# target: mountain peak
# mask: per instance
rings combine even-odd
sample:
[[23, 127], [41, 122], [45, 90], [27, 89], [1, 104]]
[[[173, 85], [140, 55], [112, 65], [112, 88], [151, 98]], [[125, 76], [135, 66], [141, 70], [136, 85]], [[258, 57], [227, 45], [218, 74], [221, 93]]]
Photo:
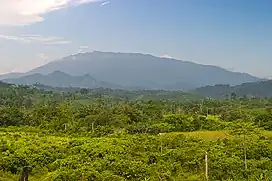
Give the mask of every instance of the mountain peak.
[[107, 82], [124, 87], [142, 87], [146, 89], [181, 89], [186, 90], [208, 85], [223, 84], [237, 85], [243, 83], [261, 80], [258, 78], [248, 74], [233, 72], [227, 70], [213, 65], [202, 65], [191, 62], [173, 59], [169, 59], [153, 56], [153, 55], [137, 53], [130, 53], [93, 51], [70, 56], [62, 58], [61, 61], [54, 61], [31, 71], [30, 73], [37, 73], [48, 74], [57, 71], [63, 72], [73, 76], [82, 76], [87, 74], [101, 81]]
[[51, 73], [47, 75], [49, 76], [68, 76], [66, 77], [70, 76], [70, 75], [61, 71], [57, 70], [58, 71], [54, 71]]

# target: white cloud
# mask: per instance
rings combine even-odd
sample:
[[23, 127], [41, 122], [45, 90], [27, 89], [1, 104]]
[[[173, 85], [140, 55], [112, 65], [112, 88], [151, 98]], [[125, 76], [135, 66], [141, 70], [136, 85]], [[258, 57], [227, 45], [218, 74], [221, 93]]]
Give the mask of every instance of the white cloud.
[[110, 1], [106, 1], [100, 4], [101, 7], [106, 5], [110, 4]]
[[0, 34], [0, 39], [4, 39], [8, 40], [19, 41], [25, 43], [41, 43], [50, 45], [54, 45], [67, 44], [71, 43], [71, 41], [68, 41], [61, 37], [48, 36], [36, 35], [21, 35], [17, 36], [3, 35]]
[[95, 2], [99, 2], [103, 0], [70, 0], [70, 2], [74, 2], [75, 5], [79, 5], [89, 3]]
[[76, 6], [88, 3], [97, 2], [102, 1], [100, 0], [0, 0], [0, 25], [4, 25], [8, 26], [15, 25], [25, 25], [43, 21], [44, 20], [42, 16], [43, 15], [50, 12], [58, 10], [63, 8], [67, 8], [72, 6]]
[[175, 59], [175, 58], [171, 56], [166, 54], [167, 55], [159, 56], [162, 58]]

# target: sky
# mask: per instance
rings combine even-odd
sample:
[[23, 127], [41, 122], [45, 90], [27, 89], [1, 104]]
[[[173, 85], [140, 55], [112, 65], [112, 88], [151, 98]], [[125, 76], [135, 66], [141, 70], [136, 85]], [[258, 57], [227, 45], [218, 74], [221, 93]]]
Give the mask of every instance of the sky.
[[110, 52], [130, 52], [150, 54], [157, 56], [172, 57], [182, 60], [211, 65], [216, 65], [232, 71], [246, 72], [256, 76], [263, 77], [272, 76], [272, 20], [272, 0], [266, 0], [108, 0], [0, 0], [0, 73], [17, 72], [24, 72], [65, 56], [81, 52], [90, 52], [94, 50]]

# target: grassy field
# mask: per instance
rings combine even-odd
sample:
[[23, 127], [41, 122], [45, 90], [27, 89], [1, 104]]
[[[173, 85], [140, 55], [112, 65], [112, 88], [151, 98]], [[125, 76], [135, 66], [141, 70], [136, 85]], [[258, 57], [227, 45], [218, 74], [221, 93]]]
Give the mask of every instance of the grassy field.
[[[213, 140], [222, 139], [230, 135], [227, 131], [197, 131], [193, 132], [190, 132], [180, 133], [186, 136], [197, 137], [207, 140]], [[168, 133], [171, 134], [176, 134], [174, 133]]]
[[[181, 134], [186, 136], [202, 138], [202, 139], [210, 141], [219, 139], [223, 139], [229, 136], [231, 136], [229, 132], [227, 131], [195, 131], [193, 132], [187, 132], [173, 133], [169, 133], [166, 135], [177, 135]], [[271, 138], [272, 138], [272, 131], [262, 131], [261, 133], [265, 136]]]

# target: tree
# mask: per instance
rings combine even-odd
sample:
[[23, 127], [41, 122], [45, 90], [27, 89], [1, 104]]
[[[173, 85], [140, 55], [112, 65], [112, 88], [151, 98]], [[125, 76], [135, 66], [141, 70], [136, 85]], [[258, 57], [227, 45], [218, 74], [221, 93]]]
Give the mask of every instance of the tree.
[[241, 136], [243, 140], [244, 159], [244, 168], [246, 172], [247, 170], [247, 149], [248, 139], [246, 138], [256, 135], [260, 135], [260, 130], [252, 123], [240, 122], [239, 124], [239, 122], [235, 124], [233, 130], [232, 129], [231, 134], [238, 136]]
[[87, 90], [89, 89], [83, 88], [81, 89], [80, 90], [80, 94], [84, 95], [88, 94], [89, 91]]
[[232, 100], [236, 100], [237, 96], [235, 92], [232, 92], [231, 94], [231, 98]]

